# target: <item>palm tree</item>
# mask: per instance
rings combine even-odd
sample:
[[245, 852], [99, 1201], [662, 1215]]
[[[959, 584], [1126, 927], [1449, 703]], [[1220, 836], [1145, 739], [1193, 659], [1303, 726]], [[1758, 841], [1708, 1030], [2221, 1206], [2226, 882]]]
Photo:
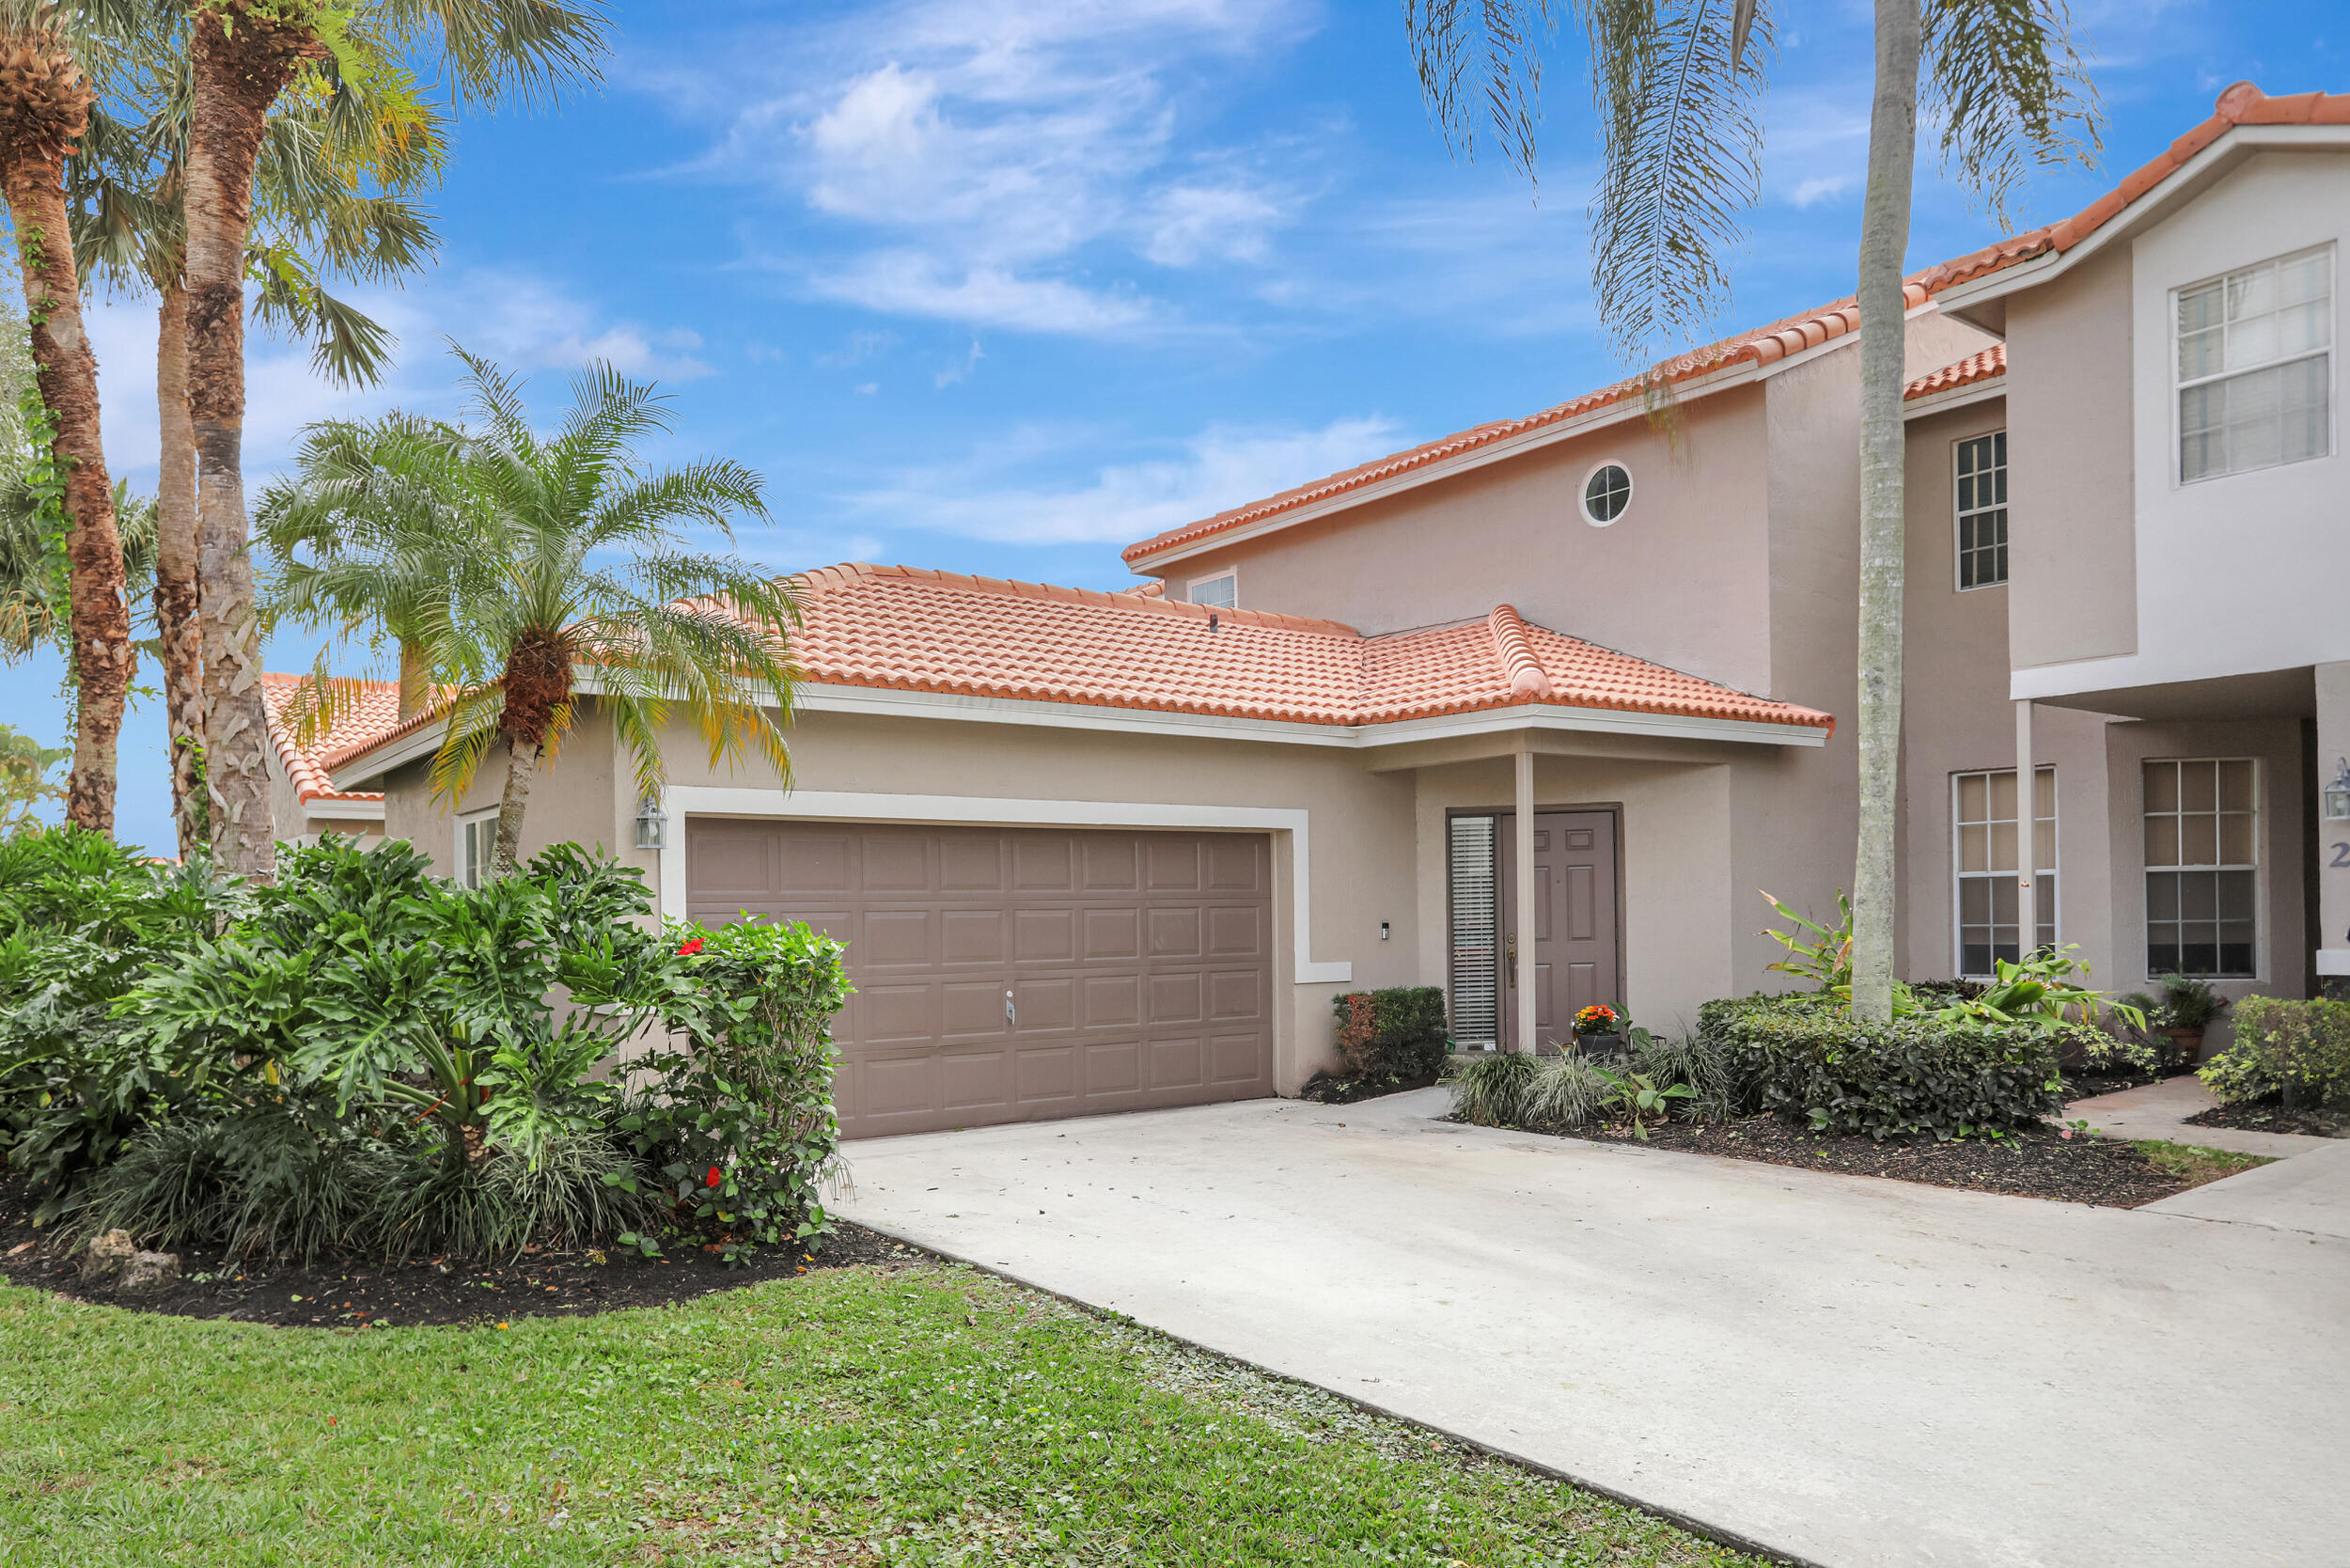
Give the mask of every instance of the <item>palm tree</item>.
[[[714, 459], [646, 474], [634, 456], [638, 443], [670, 429], [663, 397], [599, 362], [573, 378], [572, 409], [551, 438], [534, 434], [514, 379], [462, 349], [472, 429], [393, 415], [369, 426], [314, 431], [293, 479], [268, 498], [269, 536], [292, 541], [304, 555], [284, 564], [282, 613], [348, 628], [366, 622], [400, 639], [403, 683], [434, 690], [447, 727], [431, 769], [435, 794], [458, 799], [499, 740], [509, 749], [490, 874], [511, 870], [536, 771], [572, 724], [584, 680], [632, 753], [639, 792], [657, 794], [664, 776], [661, 735], [672, 713], [697, 723], [714, 766], [753, 747], [788, 777], [784, 726], [791, 697], [784, 635], [798, 616], [791, 589], [735, 558], [677, 553], [672, 542], [680, 525], [714, 529], [730, 543], [736, 513], [766, 519], [762, 480], [736, 463]], [[332, 713], [345, 689], [320, 674], [306, 696], [312, 714]]]
[[[1875, 79], [1856, 293], [1862, 325], [1857, 738], [1860, 798], [1853, 897], [1854, 1011], [1880, 1022], [1892, 1014], [1896, 801], [1902, 714], [1904, 516], [1904, 257], [1908, 244], [1921, 75], [1927, 109], [1942, 122], [1941, 160], [2003, 223], [2029, 165], [2094, 161], [2100, 116], [2063, 0], [1874, 0]], [[1761, 105], [1774, 25], [1765, 0], [1586, 0], [1572, 8], [1587, 34], [1603, 142], [1603, 174], [1590, 204], [1593, 287], [1604, 321], [1629, 359], [1643, 361], [1658, 335], [1690, 335], [1729, 303], [1723, 251], [1742, 236], [1741, 214], [1760, 197]], [[1542, 51], [1557, 22], [1551, 0], [1405, 0], [1406, 24], [1426, 100], [1450, 145], [1473, 156], [1480, 105], [1510, 163], [1533, 176]]]
[[[270, 112], [254, 187], [255, 213], [245, 263], [263, 320], [314, 340], [314, 367], [340, 384], [372, 384], [387, 360], [388, 334], [319, 284], [322, 268], [370, 281], [415, 270], [432, 253], [437, 240], [407, 194], [438, 176], [446, 154], [444, 118], [422, 101], [412, 73], [383, 62], [359, 57], [316, 95], [282, 99]], [[152, 289], [158, 300], [157, 391], [161, 456], [157, 500], [159, 546], [153, 594], [172, 765], [174, 815], [182, 859], [210, 852], [209, 802], [197, 786], [205, 737], [197, 569], [196, 461], [188, 395], [183, 196], [192, 83], [191, 64], [181, 55], [164, 57], [145, 74], [146, 119], [133, 126], [94, 112], [90, 133], [69, 170], [79, 268], [122, 285]]]
[[46, 450], [35, 477], [38, 504], [49, 526], [62, 535], [70, 597], [70, 650], [76, 692], [74, 749], [66, 808], [68, 820], [89, 830], [112, 834], [118, 744], [131, 674], [130, 623], [121, 573], [121, 550], [102, 436], [95, 358], [86, 332], [64, 190], [64, 163], [86, 130], [96, 92], [84, 65], [85, 16], [50, 0], [0, 0], [0, 186], [14, 224], [41, 411], [31, 416], [33, 440]]
[[422, 53], [438, 58], [455, 93], [468, 101], [490, 102], [509, 92], [543, 97], [560, 81], [589, 76], [602, 51], [603, 13], [553, 0], [372, 0], [352, 13], [311, 0], [206, 0], [190, 8], [191, 105], [183, 196], [189, 398], [197, 457], [203, 676], [209, 769], [221, 814], [214, 843], [224, 871], [266, 878], [274, 868], [258, 672], [260, 630], [246, 544], [248, 521], [241, 458], [243, 415], [243, 287], [251, 197], [271, 105], [296, 73], [353, 52], [385, 59]]
[[[45, 646], [63, 651], [71, 619], [68, 567], [60, 539], [50, 526], [40, 494], [31, 480], [22, 476], [0, 481], [0, 666], [16, 664]], [[117, 481], [111, 500], [118, 524], [121, 575], [133, 601], [153, 582], [157, 557], [157, 510], [153, 504], [132, 496], [125, 482]], [[125, 678], [134, 670], [136, 643]], [[133, 624], [134, 633], [148, 628]]]

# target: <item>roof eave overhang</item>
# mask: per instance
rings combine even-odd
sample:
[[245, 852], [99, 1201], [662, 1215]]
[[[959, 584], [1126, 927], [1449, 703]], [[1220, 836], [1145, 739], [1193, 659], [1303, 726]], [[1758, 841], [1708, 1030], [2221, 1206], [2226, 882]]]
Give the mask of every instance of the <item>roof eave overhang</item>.
[[2056, 278], [2177, 210], [2249, 156], [2261, 150], [2350, 149], [2350, 125], [2241, 124], [2232, 127], [2070, 247], [2047, 252], [1938, 290], [1936, 298], [1945, 313], [2004, 337], [2004, 301], [2011, 295]]
[[1904, 401], [1904, 417], [1906, 422], [1972, 405], [2004, 399], [2006, 377], [2002, 374]]

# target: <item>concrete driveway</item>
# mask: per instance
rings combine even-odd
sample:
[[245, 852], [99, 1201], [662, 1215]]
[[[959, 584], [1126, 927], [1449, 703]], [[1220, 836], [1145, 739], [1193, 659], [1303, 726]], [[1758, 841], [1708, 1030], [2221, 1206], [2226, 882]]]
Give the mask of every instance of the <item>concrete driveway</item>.
[[2350, 1564], [2350, 1242], [2326, 1216], [2350, 1213], [2350, 1147], [2301, 1156], [2282, 1209], [2216, 1202], [2200, 1214], [2107, 1210], [1447, 1124], [1435, 1090], [1346, 1108], [1275, 1101], [852, 1143], [849, 1217], [1807, 1560], [1854, 1568], [1900, 1565]]

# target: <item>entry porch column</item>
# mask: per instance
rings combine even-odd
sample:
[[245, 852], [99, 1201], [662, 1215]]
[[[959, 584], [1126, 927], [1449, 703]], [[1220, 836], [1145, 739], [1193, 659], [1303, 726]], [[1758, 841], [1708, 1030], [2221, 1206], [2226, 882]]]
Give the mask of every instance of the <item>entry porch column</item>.
[[2038, 946], [2038, 898], [2036, 885], [2036, 771], [2033, 727], [2034, 702], [2029, 698], [2015, 700], [2015, 752], [2018, 879], [2017, 925], [2019, 959], [2028, 959]]
[[1516, 1050], [1535, 1053], [1537, 1022], [1535, 967], [1537, 939], [1534, 857], [1535, 810], [1533, 754], [1522, 745], [1514, 758], [1514, 808], [1512, 852], [1514, 879], [1514, 925], [1513, 969]]

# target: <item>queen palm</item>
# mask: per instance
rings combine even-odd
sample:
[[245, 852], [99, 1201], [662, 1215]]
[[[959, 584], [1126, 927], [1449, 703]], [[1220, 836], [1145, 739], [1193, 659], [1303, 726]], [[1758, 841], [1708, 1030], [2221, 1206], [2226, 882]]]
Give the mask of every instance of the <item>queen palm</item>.
[[[326, 290], [319, 276], [324, 270], [372, 281], [414, 271], [431, 254], [435, 236], [408, 194], [438, 176], [445, 158], [444, 118], [421, 100], [413, 74], [386, 62], [361, 55], [317, 92], [286, 96], [271, 110], [258, 168], [246, 266], [262, 319], [314, 341], [316, 368], [342, 384], [372, 384], [385, 362], [388, 341], [383, 328]], [[69, 168], [77, 259], [84, 274], [154, 291], [158, 302], [157, 395], [161, 458], [157, 497], [158, 550], [153, 592], [166, 724], [172, 751], [174, 812], [182, 857], [209, 852], [209, 811], [196, 785], [204, 741], [194, 430], [188, 402], [183, 196], [192, 82], [188, 58], [175, 54], [149, 65], [139, 95], [148, 112], [135, 125], [94, 112], [91, 132]]]
[[[1908, 245], [1919, 99], [1942, 124], [1942, 162], [2004, 222], [2028, 165], [2094, 160], [2099, 116], [2063, 0], [1873, 0], [1875, 74], [1856, 292], [1861, 323], [1860, 539], [1857, 735], [1860, 797], [1853, 897], [1853, 1011], [1877, 1022], [1892, 1013], [1896, 799], [1901, 729], [1904, 564], [1904, 256]], [[1645, 361], [1659, 335], [1690, 335], [1729, 304], [1723, 251], [1742, 238], [1741, 214], [1759, 199], [1765, 61], [1774, 35], [1768, 0], [1584, 0], [1569, 7], [1586, 33], [1603, 141], [1603, 172], [1590, 204], [1593, 287], [1603, 320], [1628, 358]], [[1553, 0], [1405, 0], [1406, 24], [1426, 100], [1451, 145], [1473, 155], [1480, 107], [1510, 161], [1530, 178], [1534, 169], [1542, 50], [1558, 21]]]
[[224, 810], [214, 841], [223, 870], [266, 878], [274, 865], [258, 669], [260, 633], [247, 547], [248, 518], [241, 460], [243, 416], [243, 290], [253, 183], [272, 103], [299, 72], [361, 51], [384, 58], [421, 54], [436, 60], [453, 92], [467, 101], [489, 102], [509, 93], [543, 97], [564, 79], [588, 76], [602, 49], [602, 10], [551, 0], [368, 0], [349, 9], [315, 0], [192, 0], [188, 8], [192, 88], [184, 193], [189, 400], [197, 457], [205, 718], [212, 791]]
[[[459, 799], [498, 743], [509, 754], [490, 874], [511, 870], [536, 771], [574, 722], [583, 693], [599, 701], [633, 758], [639, 792], [656, 794], [664, 778], [663, 734], [673, 713], [697, 726], [713, 766], [755, 750], [788, 776], [784, 733], [792, 685], [784, 639], [798, 612], [790, 588], [734, 557], [682, 553], [674, 546], [681, 526], [710, 528], [730, 542], [736, 515], [766, 519], [762, 480], [743, 465], [718, 459], [647, 473], [634, 458], [638, 444], [670, 428], [663, 397], [600, 362], [573, 378], [572, 406], [552, 437], [540, 438], [526, 419], [517, 381], [460, 349], [469, 392], [466, 427], [402, 416], [313, 433], [291, 480], [267, 497], [268, 531], [300, 552], [283, 565], [283, 614], [389, 632], [403, 644], [403, 677], [433, 691], [446, 726], [431, 774], [437, 797]], [[313, 713], [331, 713], [346, 689], [320, 674], [305, 698]]]

